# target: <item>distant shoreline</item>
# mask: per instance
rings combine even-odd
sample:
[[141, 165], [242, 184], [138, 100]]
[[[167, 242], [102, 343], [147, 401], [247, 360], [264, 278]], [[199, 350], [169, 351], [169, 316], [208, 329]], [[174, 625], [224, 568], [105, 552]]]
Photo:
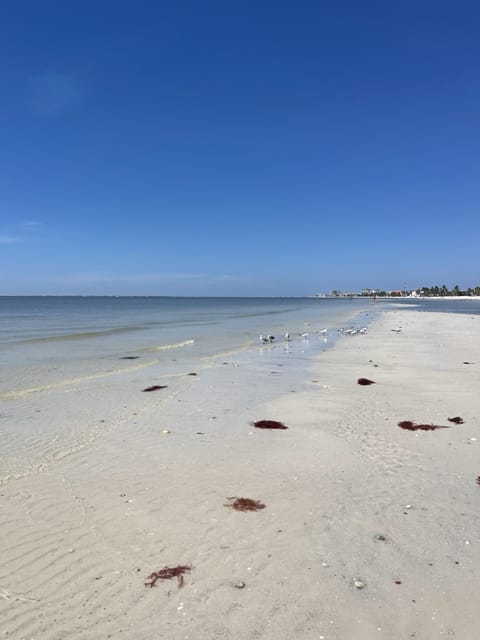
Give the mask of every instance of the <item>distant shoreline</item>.
[[476, 300], [480, 300], [480, 296], [378, 296], [374, 297], [373, 295], [356, 295], [330, 296], [326, 295], [324, 296], [312, 296], [312, 298], [317, 299], [375, 299], [380, 301], [383, 300]]

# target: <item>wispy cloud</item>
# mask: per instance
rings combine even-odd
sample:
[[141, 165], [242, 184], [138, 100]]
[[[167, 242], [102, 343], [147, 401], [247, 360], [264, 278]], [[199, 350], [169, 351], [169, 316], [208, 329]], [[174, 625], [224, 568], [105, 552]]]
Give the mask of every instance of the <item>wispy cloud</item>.
[[41, 226], [42, 224], [41, 222], [37, 221], [28, 220], [21, 223], [21, 226], [24, 227], [29, 228]]
[[199, 273], [152, 273], [130, 274], [114, 274], [102, 272], [98, 273], [76, 273], [51, 276], [34, 276], [29, 280], [36, 281], [46, 281], [59, 284], [101, 284], [124, 283], [151, 283], [160, 282], [164, 283], [186, 281], [204, 282], [227, 281], [243, 281], [247, 278], [240, 276], [222, 275]]
[[3, 233], [0, 233], [0, 244], [5, 245], [25, 243], [35, 242], [39, 240], [37, 229], [42, 226], [41, 222], [31, 220], [23, 222], [18, 222], [15, 224], [3, 228]]
[[41, 115], [48, 116], [55, 116], [69, 110], [81, 101], [82, 95], [80, 84], [73, 76], [53, 71], [48, 71], [38, 75], [31, 80], [32, 105], [35, 112]]
[[214, 279], [217, 280], [229, 282], [240, 282], [249, 280], [250, 279], [245, 276], [237, 275], [225, 274], [224, 275], [220, 275], [214, 276]]
[[15, 244], [19, 243], [24, 242], [24, 238], [17, 236], [4, 235], [0, 235], [0, 244], [4, 245]]

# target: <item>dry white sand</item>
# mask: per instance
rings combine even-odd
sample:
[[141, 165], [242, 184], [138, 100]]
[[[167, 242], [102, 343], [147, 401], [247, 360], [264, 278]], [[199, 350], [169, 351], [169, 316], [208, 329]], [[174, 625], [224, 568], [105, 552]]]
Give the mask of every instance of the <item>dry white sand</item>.
[[[480, 317], [397, 310], [382, 315], [364, 336], [348, 336], [318, 358], [307, 387], [288, 382], [279, 398], [259, 400], [255, 393], [272, 366], [212, 366], [167, 397], [143, 393], [140, 404], [130, 406], [128, 393], [122, 399], [126, 417], [74, 453], [1, 487], [0, 630], [3, 638], [59, 640], [149, 639], [196, 640], [220, 638], [330, 640], [476, 638], [480, 621], [477, 592], [480, 577], [479, 460], [480, 435], [477, 392], [480, 381]], [[181, 589], [174, 578], [147, 589], [143, 584], [151, 572], [175, 565], [191, 565]], [[266, 508], [256, 512], [237, 512], [223, 505], [230, 495], [264, 501]], [[60, 415], [71, 415], [75, 396], [61, 389], [48, 396]], [[290, 427], [284, 431], [260, 431], [249, 426], [250, 419], [280, 419]], [[451, 427], [434, 431], [406, 431], [396, 425], [402, 419]], [[1, 408], [14, 416], [16, 403], [6, 400]], [[375, 380], [375, 385], [358, 386], [360, 376]], [[455, 426], [446, 418], [461, 416], [466, 423]], [[286, 368], [277, 370], [279, 380], [287, 378]]]

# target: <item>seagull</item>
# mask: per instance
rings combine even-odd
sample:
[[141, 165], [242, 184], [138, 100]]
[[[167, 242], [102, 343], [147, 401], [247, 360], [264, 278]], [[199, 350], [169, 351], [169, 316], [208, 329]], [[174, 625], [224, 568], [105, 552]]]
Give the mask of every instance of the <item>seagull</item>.
[[327, 332], [327, 328], [324, 328], [320, 330], [317, 332], [320, 334], [326, 334]]
[[269, 341], [268, 337], [266, 337], [262, 335], [259, 336], [260, 341], [264, 344], [268, 343]]
[[286, 335], [284, 336], [286, 341], [290, 341], [290, 335], [288, 331], [284, 334]]
[[398, 333], [399, 333], [403, 330], [400, 328], [395, 328], [391, 330], [395, 332]]

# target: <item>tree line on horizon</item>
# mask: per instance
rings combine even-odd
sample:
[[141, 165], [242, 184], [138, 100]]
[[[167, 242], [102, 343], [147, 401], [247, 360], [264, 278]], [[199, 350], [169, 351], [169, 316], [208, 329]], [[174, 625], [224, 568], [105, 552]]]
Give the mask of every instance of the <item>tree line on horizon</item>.
[[465, 290], [461, 290], [457, 284], [450, 291], [445, 285], [439, 286], [436, 285], [431, 287], [422, 287], [416, 290], [417, 293], [421, 295], [430, 296], [476, 296], [480, 295], [480, 286], [470, 287]]
[[[406, 296], [410, 295], [415, 291], [419, 296], [432, 297], [445, 297], [452, 296], [450, 297], [463, 296], [480, 296], [480, 286], [473, 287], [463, 290], [456, 284], [451, 290], [444, 284], [441, 286], [435, 285], [430, 287], [426, 286], [413, 290], [391, 291], [384, 291], [376, 290], [375, 294], [379, 297], [392, 296]], [[371, 296], [373, 293], [363, 293], [361, 294]]]

